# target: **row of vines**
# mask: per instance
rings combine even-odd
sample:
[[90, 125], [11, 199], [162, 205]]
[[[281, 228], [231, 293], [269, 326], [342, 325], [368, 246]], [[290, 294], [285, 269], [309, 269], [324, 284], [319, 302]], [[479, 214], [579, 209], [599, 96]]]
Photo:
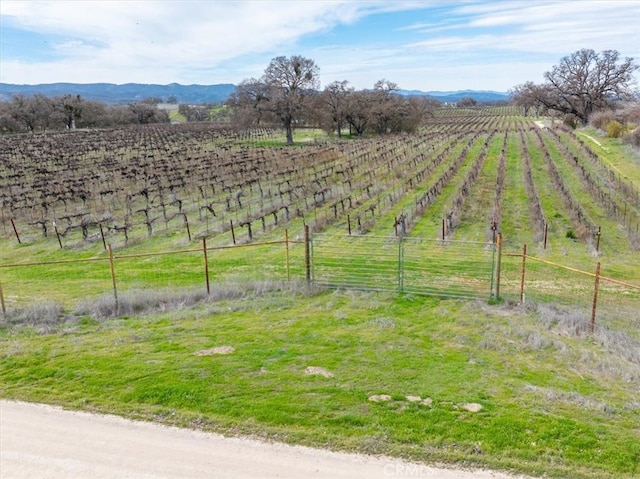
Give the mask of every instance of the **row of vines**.
[[599, 250], [621, 230], [630, 248], [640, 247], [640, 197], [638, 187], [616, 175], [596, 154], [570, 130], [541, 128], [528, 119], [516, 116], [508, 106], [486, 110], [450, 110], [448, 115], [437, 111], [417, 134], [379, 137], [357, 140], [329, 140], [292, 147], [264, 146], [280, 132], [264, 129], [241, 133], [208, 125], [156, 125], [145, 128], [0, 137], [0, 234], [20, 241], [56, 235], [60, 244], [105, 241], [126, 246], [132, 239], [150, 237], [160, 232], [185, 228], [191, 237], [212, 237], [245, 241], [296, 220], [312, 226], [315, 232], [330, 229], [361, 235], [373, 230], [385, 233], [493, 241], [499, 231], [511, 229], [528, 234], [527, 241], [552, 244], [552, 238], [569, 237]]

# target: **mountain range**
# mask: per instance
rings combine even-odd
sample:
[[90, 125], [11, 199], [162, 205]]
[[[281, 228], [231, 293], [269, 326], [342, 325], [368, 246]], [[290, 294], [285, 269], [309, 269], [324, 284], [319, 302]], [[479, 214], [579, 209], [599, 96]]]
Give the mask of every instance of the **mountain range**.
[[[173, 83], [166, 85], [130, 83], [118, 85], [107, 83], [80, 84], [70, 83], [60, 83], [29, 85], [21, 85], [0, 83], [0, 101], [8, 101], [16, 94], [31, 96], [39, 93], [49, 97], [68, 94], [79, 95], [83, 98], [90, 100], [114, 104], [125, 104], [140, 101], [147, 98], [160, 98], [164, 103], [172, 96], [180, 103], [199, 104], [224, 102], [234, 91], [236, 87], [232, 84], [198, 85], [184, 85]], [[470, 97], [479, 102], [495, 102], [508, 100], [509, 95], [505, 93], [490, 91], [464, 90], [460, 91], [436, 91], [426, 92], [418, 90], [400, 90], [401, 95], [428, 96], [436, 99], [444, 103], [454, 103], [465, 97]]]

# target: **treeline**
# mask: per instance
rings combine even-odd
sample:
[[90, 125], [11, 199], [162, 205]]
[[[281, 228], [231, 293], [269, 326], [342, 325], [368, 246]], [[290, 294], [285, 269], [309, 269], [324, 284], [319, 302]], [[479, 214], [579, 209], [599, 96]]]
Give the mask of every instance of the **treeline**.
[[0, 132], [4, 133], [21, 132], [29, 132], [81, 128], [101, 128], [139, 124], [166, 123], [170, 122], [168, 113], [157, 107], [156, 98], [126, 105], [110, 105], [95, 101], [86, 100], [77, 95], [68, 94], [51, 98], [41, 94], [37, 94], [33, 96], [15, 95], [9, 102], [0, 102]]

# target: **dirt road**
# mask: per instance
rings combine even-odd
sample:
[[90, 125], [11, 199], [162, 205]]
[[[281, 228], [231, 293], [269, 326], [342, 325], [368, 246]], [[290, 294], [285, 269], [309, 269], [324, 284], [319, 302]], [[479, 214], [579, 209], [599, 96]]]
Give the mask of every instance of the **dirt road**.
[[302, 447], [274, 444], [239, 438], [225, 438], [219, 435], [126, 420], [118, 417], [68, 411], [56, 407], [0, 400], [0, 478], [78, 479], [129, 478], [136, 479], [183, 478], [232, 478], [237, 479], [278, 478], [291, 479], [324, 478], [328, 479], [359, 478], [367, 479], [409, 477], [448, 479], [506, 479], [514, 477], [486, 471], [443, 470], [422, 465], [406, 463], [393, 459], [331, 452]]

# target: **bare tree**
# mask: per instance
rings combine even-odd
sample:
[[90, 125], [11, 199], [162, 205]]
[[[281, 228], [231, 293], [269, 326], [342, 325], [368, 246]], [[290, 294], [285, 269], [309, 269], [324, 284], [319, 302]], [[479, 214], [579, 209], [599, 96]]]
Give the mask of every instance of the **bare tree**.
[[639, 68], [630, 57], [621, 62], [618, 51], [608, 50], [598, 53], [590, 49], [583, 49], [561, 59], [560, 63], [544, 75], [546, 82], [541, 85], [526, 84], [513, 90], [527, 98], [521, 101], [536, 103], [550, 110], [575, 119], [582, 124], [586, 124], [590, 114], [599, 109], [614, 108], [618, 102], [631, 97], [634, 81], [633, 74]]
[[358, 137], [362, 137], [369, 124], [371, 117], [371, 108], [374, 101], [372, 93], [368, 91], [363, 90], [361, 91], [355, 91], [349, 94], [347, 98], [345, 116], [350, 128], [350, 133], [355, 132]]
[[473, 108], [477, 107], [478, 103], [474, 98], [470, 97], [464, 97], [462, 98], [456, 102], [457, 107], [462, 108]]
[[12, 98], [10, 110], [13, 118], [19, 123], [23, 124], [29, 132], [35, 132], [38, 128], [45, 130], [50, 124], [53, 112], [53, 102], [48, 98], [41, 94], [37, 94], [32, 97], [27, 97], [23, 95], [16, 95]]
[[331, 120], [332, 130], [334, 126], [339, 138], [342, 136], [342, 129], [346, 121], [346, 109], [347, 97], [353, 90], [352, 88], [348, 88], [348, 81], [344, 80], [345, 81], [335, 81], [325, 87], [320, 97], [322, 104], [328, 112]]
[[302, 116], [308, 94], [318, 88], [318, 68], [313, 60], [296, 55], [289, 58], [282, 56], [272, 59], [260, 80], [250, 79], [242, 82], [233, 96], [230, 102], [237, 110], [244, 123], [258, 122], [265, 118], [276, 117], [285, 128], [287, 144], [293, 144], [293, 129], [296, 123]]
[[53, 98], [53, 101], [56, 108], [62, 116], [66, 129], [76, 129], [76, 120], [80, 118], [82, 114], [83, 105], [83, 101], [79, 95], [66, 94], [60, 97]]

